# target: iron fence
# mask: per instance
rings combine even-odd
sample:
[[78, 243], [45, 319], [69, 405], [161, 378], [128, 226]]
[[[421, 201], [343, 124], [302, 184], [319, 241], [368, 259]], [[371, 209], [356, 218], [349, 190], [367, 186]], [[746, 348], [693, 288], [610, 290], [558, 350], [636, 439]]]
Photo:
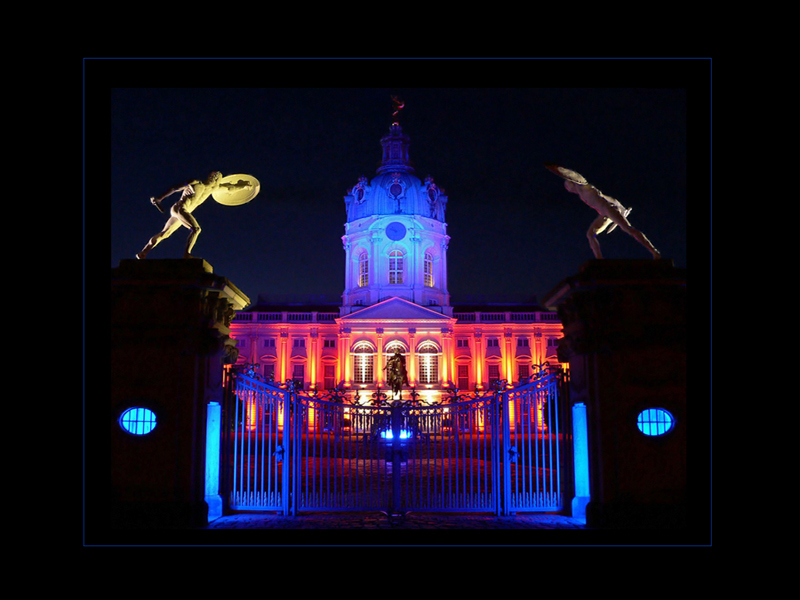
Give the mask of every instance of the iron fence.
[[397, 513], [412, 511], [491, 512], [504, 515], [525, 511], [558, 511], [563, 509], [571, 439], [561, 428], [565, 425], [560, 398], [560, 375], [543, 372], [526, 384], [509, 390], [502, 385], [486, 393], [463, 394], [454, 389], [441, 403], [427, 404], [412, 391], [408, 400], [391, 401], [379, 392], [369, 403], [339, 392], [299, 392], [288, 382], [281, 387], [250, 374], [231, 372], [225, 409], [228, 416], [226, 465], [229, 508], [236, 510], [262, 510], [294, 515], [301, 511], [377, 510]]

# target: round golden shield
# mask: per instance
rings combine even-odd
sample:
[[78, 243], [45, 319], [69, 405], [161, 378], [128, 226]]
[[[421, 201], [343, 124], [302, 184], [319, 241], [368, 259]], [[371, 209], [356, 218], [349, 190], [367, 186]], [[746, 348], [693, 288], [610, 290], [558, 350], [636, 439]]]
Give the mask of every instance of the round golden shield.
[[[260, 192], [260, 182], [254, 177], [250, 175], [240, 174], [236, 174], [223, 177], [220, 181], [220, 186], [212, 195], [215, 201], [226, 206], [237, 206], [245, 204], [251, 201]], [[234, 185], [240, 184], [238, 188], [230, 188], [225, 186], [225, 184]], [[243, 182], [246, 186], [241, 187]]]
[[583, 176], [576, 172], [561, 166], [550, 163], [545, 163], [545, 167], [556, 175], [580, 185], [585, 185], [589, 183]]

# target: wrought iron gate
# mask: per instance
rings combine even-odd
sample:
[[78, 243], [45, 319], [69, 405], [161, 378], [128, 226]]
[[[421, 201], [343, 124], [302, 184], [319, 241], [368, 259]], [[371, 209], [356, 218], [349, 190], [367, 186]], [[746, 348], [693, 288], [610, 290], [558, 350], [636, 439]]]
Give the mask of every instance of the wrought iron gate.
[[336, 392], [315, 394], [295, 391], [290, 383], [282, 388], [241, 373], [233, 373], [226, 404], [228, 453], [224, 458], [230, 509], [276, 511], [292, 515], [301, 511], [376, 510], [398, 513], [410, 511], [476, 511], [504, 515], [525, 511], [559, 511], [564, 505], [571, 438], [562, 431], [565, 421], [559, 395], [560, 375], [544, 373], [521, 387], [463, 396], [455, 392], [441, 404], [426, 404], [412, 391], [404, 391], [405, 400], [393, 401], [377, 392], [369, 405]]

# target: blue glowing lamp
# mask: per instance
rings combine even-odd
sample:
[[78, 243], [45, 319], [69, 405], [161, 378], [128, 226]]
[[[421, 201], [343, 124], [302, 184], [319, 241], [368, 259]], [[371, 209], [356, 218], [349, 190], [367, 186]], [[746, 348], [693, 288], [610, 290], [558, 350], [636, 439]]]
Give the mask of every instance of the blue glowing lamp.
[[[384, 439], [389, 440], [393, 439], [393, 432], [390, 430], [385, 430], [381, 432], [381, 438]], [[403, 428], [400, 433], [400, 439], [407, 439], [411, 437], [411, 432]]]

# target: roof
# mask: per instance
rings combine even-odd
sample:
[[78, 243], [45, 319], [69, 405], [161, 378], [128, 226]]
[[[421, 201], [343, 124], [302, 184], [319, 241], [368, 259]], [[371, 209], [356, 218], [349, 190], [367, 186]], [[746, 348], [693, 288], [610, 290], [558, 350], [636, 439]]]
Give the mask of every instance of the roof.
[[384, 321], [388, 322], [399, 321], [421, 321], [428, 322], [435, 321], [445, 324], [456, 320], [447, 316], [399, 297], [394, 297], [353, 312], [338, 319], [339, 322], [351, 323], [357, 321]]

